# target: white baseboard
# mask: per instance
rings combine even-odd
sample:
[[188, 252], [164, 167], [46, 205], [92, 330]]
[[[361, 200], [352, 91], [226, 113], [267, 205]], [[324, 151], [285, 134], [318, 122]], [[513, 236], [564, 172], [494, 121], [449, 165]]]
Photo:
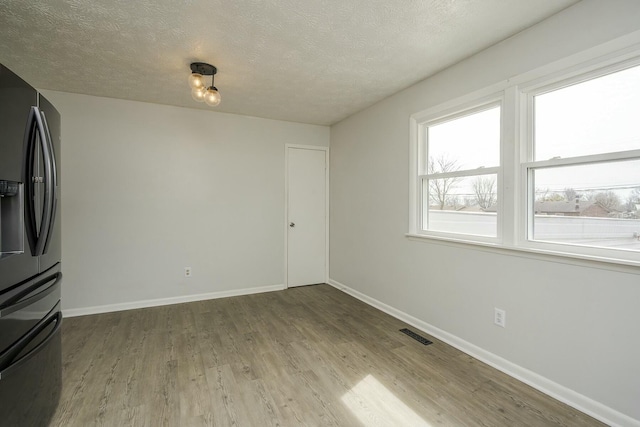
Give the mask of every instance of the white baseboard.
[[330, 278], [328, 283], [332, 286], [420, 330], [509, 375], [554, 398], [586, 414], [611, 426], [630, 427], [640, 427], [640, 421], [632, 418], [605, 405], [511, 362], [460, 338], [362, 293]]
[[72, 317], [136, 309], [199, 301], [237, 296], [283, 290], [285, 290], [285, 284], [279, 284], [277, 285], [272, 285], [234, 290], [223, 291], [201, 294], [181, 296], [165, 298], [104, 305], [83, 308], [63, 309], [63, 313], [64, 317]]

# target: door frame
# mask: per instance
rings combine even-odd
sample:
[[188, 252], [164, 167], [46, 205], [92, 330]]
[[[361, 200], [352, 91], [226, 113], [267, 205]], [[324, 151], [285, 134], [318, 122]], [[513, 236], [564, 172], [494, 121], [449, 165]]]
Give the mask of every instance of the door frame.
[[329, 147], [323, 146], [292, 144], [285, 144], [284, 150], [285, 164], [285, 187], [284, 210], [284, 285], [285, 289], [289, 288], [288, 273], [288, 245], [289, 189], [289, 173], [288, 169], [289, 163], [288, 157], [289, 149], [301, 149], [321, 151], [325, 151], [325, 273], [324, 282], [328, 282], [329, 272], [329, 183]]

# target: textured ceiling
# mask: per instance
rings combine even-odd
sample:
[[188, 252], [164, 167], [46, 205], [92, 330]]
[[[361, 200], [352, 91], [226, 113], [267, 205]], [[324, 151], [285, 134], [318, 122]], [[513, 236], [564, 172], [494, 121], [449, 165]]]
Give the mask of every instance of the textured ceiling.
[[364, 108], [528, 27], [577, 2], [572, 0], [284, 0], [3, 0], [0, 4], [0, 61], [38, 88], [197, 108], [212, 109], [191, 99], [187, 81], [190, 63], [194, 61], [210, 62], [219, 68], [215, 83], [222, 96], [222, 103], [214, 110], [232, 113], [314, 124], [332, 124]]

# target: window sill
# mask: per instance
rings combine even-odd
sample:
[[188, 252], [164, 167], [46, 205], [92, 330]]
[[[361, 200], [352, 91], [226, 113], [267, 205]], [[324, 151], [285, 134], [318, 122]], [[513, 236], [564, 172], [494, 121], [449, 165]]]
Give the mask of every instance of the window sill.
[[640, 275], [640, 262], [619, 259], [599, 257], [579, 254], [510, 246], [506, 246], [501, 244], [472, 241], [463, 239], [447, 238], [410, 233], [404, 235], [410, 240], [476, 250], [504, 255], [544, 261], [613, 271]]

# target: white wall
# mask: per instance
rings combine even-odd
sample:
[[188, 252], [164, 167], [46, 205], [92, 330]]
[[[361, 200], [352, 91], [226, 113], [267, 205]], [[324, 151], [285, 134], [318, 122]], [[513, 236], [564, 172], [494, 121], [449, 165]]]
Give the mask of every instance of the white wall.
[[[89, 307], [104, 306], [104, 310], [134, 306], [136, 302], [214, 293], [241, 293], [250, 288], [284, 284], [284, 144], [289, 143], [327, 146], [329, 142], [329, 128], [190, 109], [47, 91], [43, 91], [62, 115], [62, 170], [63, 290], [63, 310], [77, 313]], [[192, 267], [193, 276], [187, 279], [182, 276], [185, 265]]]
[[[553, 386], [558, 396], [613, 423], [640, 425], [640, 271], [616, 271], [557, 260], [536, 259], [523, 254], [490, 252], [477, 247], [408, 239], [409, 118], [412, 114], [631, 33], [640, 29], [640, 3], [634, 0], [584, 1], [522, 33], [470, 58], [331, 127], [330, 276], [336, 286], [344, 285], [365, 299], [371, 299], [409, 316], [421, 323], [484, 355], [497, 355], [497, 365], [518, 370], [539, 386]], [[507, 327], [503, 329], [493, 325], [494, 306], [507, 311]]]

